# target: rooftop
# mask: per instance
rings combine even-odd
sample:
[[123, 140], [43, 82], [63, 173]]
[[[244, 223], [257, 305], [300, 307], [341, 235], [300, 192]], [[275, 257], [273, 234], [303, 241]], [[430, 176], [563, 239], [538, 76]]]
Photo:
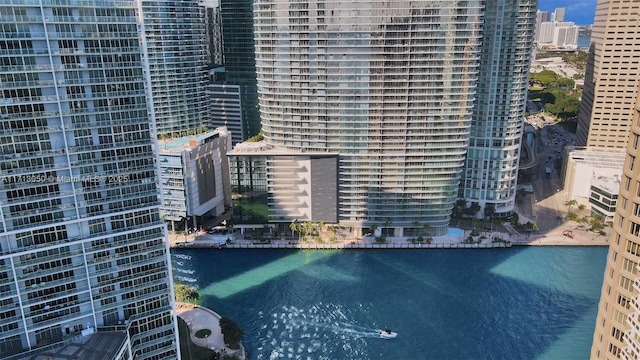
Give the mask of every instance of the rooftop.
[[225, 136], [228, 132], [226, 127], [221, 127], [205, 133], [173, 138], [159, 139], [158, 142], [158, 148], [160, 153], [180, 153], [184, 149], [188, 149], [202, 144], [204, 140], [210, 137], [218, 135], [219, 136]]
[[11, 360], [105, 360], [114, 359], [121, 349], [127, 337], [125, 332], [108, 331], [110, 332], [99, 332], [86, 336], [78, 335], [66, 341], [44, 347], [10, 357]]
[[622, 149], [606, 149], [586, 147], [568, 147], [569, 158], [576, 162], [588, 164], [596, 168], [608, 168], [621, 169], [623, 168], [626, 155], [626, 151]]

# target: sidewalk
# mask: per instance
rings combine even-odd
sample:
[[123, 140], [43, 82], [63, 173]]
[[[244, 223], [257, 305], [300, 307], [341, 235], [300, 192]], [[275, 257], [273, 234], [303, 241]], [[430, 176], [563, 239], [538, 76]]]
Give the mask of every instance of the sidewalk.
[[[220, 328], [220, 320], [221, 316], [207, 308], [195, 305], [184, 303], [176, 303], [177, 315], [185, 321], [190, 330], [190, 338], [193, 343], [201, 347], [208, 348], [220, 354], [235, 355], [242, 359], [244, 358], [244, 348], [241, 346], [239, 350], [233, 350], [225, 346], [223, 335]], [[206, 338], [199, 338], [195, 336], [196, 332], [203, 329], [207, 329], [211, 331], [211, 335]]]
[[[509, 242], [514, 245], [522, 246], [526, 245], [539, 246], [608, 246], [608, 235], [603, 235], [579, 229], [576, 223], [568, 221], [546, 233], [538, 234], [527, 234], [481, 231], [480, 234], [485, 237], [480, 241], [485, 249], [496, 238]], [[251, 248], [254, 244], [258, 248], [310, 248], [310, 245], [316, 242], [299, 243], [297, 238], [280, 239], [262, 243], [256, 240], [246, 240], [236, 234], [234, 245], [226, 245], [228, 249], [239, 248]], [[169, 241], [170, 247], [196, 248], [219, 248], [219, 240], [210, 238], [205, 232], [197, 234], [191, 234], [186, 237], [182, 234], [169, 235]], [[358, 239], [340, 239], [332, 243], [326, 241], [322, 243], [337, 248], [363, 248], [363, 245], [377, 245], [374, 238], [369, 236]], [[449, 246], [459, 244], [463, 244], [471, 232], [467, 229], [464, 235], [449, 237], [445, 236], [433, 237], [431, 246], [426, 246], [426, 240], [424, 248], [443, 248], [437, 244], [444, 244]], [[391, 248], [398, 248], [402, 245], [413, 244], [408, 237], [387, 237], [385, 243]], [[573, 237], [562, 235], [567, 230], [572, 231]]]

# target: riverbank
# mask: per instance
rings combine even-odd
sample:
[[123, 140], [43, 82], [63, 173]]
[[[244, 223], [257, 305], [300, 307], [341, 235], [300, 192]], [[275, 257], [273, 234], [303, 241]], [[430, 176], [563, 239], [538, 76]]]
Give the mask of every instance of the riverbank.
[[[318, 242], [312, 241], [302, 242], [297, 239], [289, 239], [273, 240], [266, 242], [244, 239], [242, 234], [235, 234], [234, 241], [221, 245], [219, 240], [205, 233], [192, 234], [185, 236], [181, 234], [169, 234], [170, 247], [175, 248], [243, 249], [484, 249], [507, 248], [514, 246], [608, 246], [607, 236], [566, 226], [562, 226], [544, 234], [526, 234], [490, 232], [481, 233], [481, 237], [477, 237], [479, 242], [473, 243], [464, 242], [467, 236], [446, 237], [435, 237], [431, 243], [414, 243], [407, 238], [389, 237], [382, 243], [377, 242], [371, 237], [366, 237], [359, 239], [344, 239], [331, 242]], [[492, 241], [497, 238], [501, 241]]]

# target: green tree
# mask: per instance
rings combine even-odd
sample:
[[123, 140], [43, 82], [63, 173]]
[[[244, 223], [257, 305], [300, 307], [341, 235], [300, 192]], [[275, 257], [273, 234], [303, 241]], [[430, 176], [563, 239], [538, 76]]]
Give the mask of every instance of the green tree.
[[220, 320], [220, 328], [223, 335], [224, 341], [227, 346], [232, 349], [239, 349], [239, 343], [243, 334], [243, 330], [233, 321], [227, 318], [223, 317]]
[[558, 76], [556, 73], [550, 70], [544, 70], [538, 73], [532, 73], [530, 77], [531, 81], [535, 83], [539, 84], [545, 87], [550, 86], [555, 86]]
[[477, 216], [478, 212], [481, 210], [481, 206], [476, 202], [472, 202], [468, 209], [468, 215], [472, 216], [473, 217]]
[[557, 80], [557, 86], [563, 88], [564, 88], [567, 90], [572, 90], [575, 86], [575, 81], [571, 79], [562, 77]]
[[262, 130], [260, 130], [260, 132], [258, 134], [251, 137], [247, 139], [247, 142], [258, 142], [263, 140], [264, 138], [264, 136]]
[[194, 287], [183, 284], [175, 284], [174, 287], [174, 292], [177, 302], [185, 302], [195, 304], [197, 304], [200, 296], [196, 288]]
[[300, 237], [300, 224], [296, 221], [294, 221], [290, 223], [289, 228], [291, 229], [292, 233], [292, 237], [295, 237], [295, 234], [297, 231]]
[[572, 221], [579, 222], [580, 222], [580, 219], [578, 215], [570, 212], [567, 218]]
[[578, 204], [577, 200], [573, 199], [571, 200], [566, 201], [564, 205], [568, 207], [568, 211], [570, 215], [572, 213], [571, 210], [572, 206], [576, 206]]

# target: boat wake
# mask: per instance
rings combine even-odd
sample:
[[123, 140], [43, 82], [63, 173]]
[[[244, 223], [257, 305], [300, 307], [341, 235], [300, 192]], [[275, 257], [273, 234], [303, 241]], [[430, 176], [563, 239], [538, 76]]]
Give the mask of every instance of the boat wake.
[[334, 305], [317, 304], [306, 309], [302, 309], [291, 306], [283, 306], [280, 310], [268, 315], [260, 312], [258, 322], [258, 336], [259, 342], [256, 359], [278, 359], [283, 357], [297, 359], [335, 359], [337, 354], [348, 355], [346, 359], [354, 359], [371, 358], [367, 355], [371, 345], [367, 343], [368, 339], [380, 338], [379, 328], [372, 324], [356, 324], [353, 319], [362, 318], [362, 314], [351, 315], [351, 312], [370, 312], [365, 308], [344, 308]]

